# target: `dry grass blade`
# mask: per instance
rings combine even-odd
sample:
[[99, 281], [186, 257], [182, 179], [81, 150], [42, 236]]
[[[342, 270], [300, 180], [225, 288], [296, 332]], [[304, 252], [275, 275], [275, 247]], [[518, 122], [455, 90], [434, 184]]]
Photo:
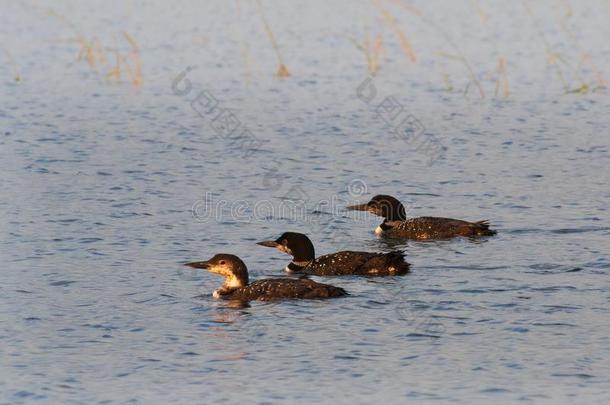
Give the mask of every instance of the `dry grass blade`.
[[400, 0], [392, 0], [392, 2], [414, 14], [418, 16], [422, 16], [423, 15], [421, 11], [417, 8]]
[[438, 25], [435, 20], [428, 18], [426, 15], [420, 14], [420, 16], [423, 20], [427, 24], [437, 30], [458, 55], [457, 56], [442, 52], [439, 52], [440, 55], [460, 62], [465, 66], [468, 71], [471, 81], [471, 83], [474, 83], [478, 90], [481, 98], [484, 99], [485, 95], [484, 91], [473, 69], [471, 64], [460, 48], [447, 33], [443, 27]]
[[140, 58], [139, 48], [136, 42], [131, 35], [130, 36], [127, 32], [123, 32], [124, 37], [126, 38], [129, 43], [131, 47], [131, 51], [129, 54], [129, 58], [131, 61], [131, 63], [127, 62], [125, 58], [123, 59], [126, 65], [132, 83], [135, 87], [139, 87], [142, 83], [142, 78]]
[[257, 9], [260, 15], [264, 25], [267, 34], [278, 59], [279, 65], [276, 75], [282, 78], [290, 76], [289, 72], [283, 61], [277, 42], [266, 17], [264, 13], [261, 0], [257, 0]]
[[348, 37], [348, 38], [356, 48], [363, 52], [367, 62], [367, 67], [369, 74], [374, 75], [378, 70], [378, 60], [382, 47], [382, 43], [381, 36], [378, 34], [375, 39], [374, 43], [372, 47], [371, 46], [368, 39], [368, 32], [364, 41], [361, 45], [357, 40], [352, 37]]
[[379, 57], [382, 50], [382, 39], [380, 34], [377, 34], [374, 41], [372, 49], [372, 53], [376, 66], [378, 63]]
[[115, 66], [107, 73], [106, 78], [110, 80], [111, 79], [115, 79], [113, 80], [119, 81], [121, 76], [121, 57], [118, 52], [119, 51], [114, 50], [115, 58]]
[[569, 37], [577, 49], [580, 55], [580, 60], [575, 70], [579, 70], [585, 64], [589, 66], [595, 77], [595, 80], [599, 88], [604, 88], [608, 86], [608, 82], [604, 77], [601, 71], [593, 61], [589, 53], [581, 44], [576, 35], [570, 26], [570, 20], [573, 15], [573, 11], [571, 5], [568, 0], [563, 0], [562, 2], [565, 8], [565, 15], [560, 20], [560, 26], [562, 29]]
[[[105, 49], [97, 38], [93, 38], [90, 42], [80, 32], [76, 25], [53, 9], [47, 8], [34, 4], [34, 7], [39, 9], [46, 15], [52, 16], [71, 29], [75, 34], [77, 38], [73, 40], [79, 44], [79, 48], [77, 60], [85, 60], [91, 70], [97, 73], [101, 70], [108, 71], [105, 75], [106, 79], [120, 81], [122, 73], [122, 67], [125, 67], [131, 83], [138, 88], [142, 83], [142, 70], [139, 46], [133, 37], [127, 32], [123, 32], [122, 35], [129, 44], [131, 49], [126, 56], [121, 54], [117, 49], [116, 45], [110, 49]], [[105, 52], [114, 53], [115, 64], [111, 67]]]
[[416, 58], [412, 48], [410, 44], [405, 35], [398, 25], [394, 16], [388, 11], [380, 4], [379, 0], [372, 0], [373, 4], [378, 8], [387, 24], [395, 31], [399, 38], [400, 43], [403, 50], [408, 59], [413, 63], [416, 63]]
[[497, 67], [497, 73], [498, 75], [496, 80], [495, 97], [498, 97], [501, 88], [503, 97], [506, 98], [509, 96], [509, 87], [506, 72], [506, 59], [500, 51], [488, 22], [489, 18], [482, 9], [478, 0], [472, 0], [473, 5], [478, 15], [481, 24], [484, 28], [487, 36], [489, 40], [493, 45], [496, 57], [498, 62]]
[[509, 95], [509, 89], [508, 80], [506, 76], [505, 69], [506, 62], [504, 58], [500, 56], [498, 58], [498, 70], [499, 76], [496, 82], [495, 94], [497, 98], [501, 87], [502, 91], [503, 97], [507, 98]]
[[13, 73], [13, 78], [15, 82], [19, 82], [21, 81], [21, 77], [17, 69], [17, 66], [10, 52], [6, 48], [2, 48], [6, 56], [9, 65]]
[[236, 0], [236, 14], [238, 21], [238, 38], [240, 46], [240, 53], [245, 67], [245, 71], [246, 83], [249, 85], [251, 81], [251, 67], [249, 51], [249, 47], [247, 43], [244, 38], [243, 32], [241, 28], [242, 26], [242, 16], [240, 0]]
[[[547, 58], [549, 65], [555, 67], [558, 77], [561, 82], [564, 92], [568, 93], [581, 92], [581, 90], [588, 87], [584, 81], [580, 77], [577, 71], [572, 68], [565, 58], [555, 51], [541, 31], [537, 30], [538, 35], [544, 43], [547, 54]], [[561, 64], [567, 67], [578, 79], [582, 84], [575, 89], [570, 89], [570, 87], [561, 68]], [[538, 22], [537, 22], [533, 12], [525, 0], [522, 1], [523, 5], [527, 13], [530, 17], [535, 27], [539, 26]]]
[[[457, 56], [449, 54], [443, 52], [439, 52], [440, 55], [453, 60], [461, 62], [465, 66], [469, 73], [471, 79], [471, 83], [474, 83], [478, 90], [481, 98], [484, 99], [485, 95], [484, 91], [479, 81], [476, 76], [474, 71], [471, 65], [465, 57], [461, 54]], [[465, 91], [466, 94], [468, 92], [468, 88]], [[457, 48], [455, 49], [460, 51]]]

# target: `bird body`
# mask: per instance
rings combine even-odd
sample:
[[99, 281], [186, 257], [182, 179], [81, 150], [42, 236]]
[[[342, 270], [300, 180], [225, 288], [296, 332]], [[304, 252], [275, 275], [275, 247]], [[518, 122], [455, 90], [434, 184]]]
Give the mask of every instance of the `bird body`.
[[344, 289], [325, 284], [318, 283], [312, 280], [305, 278], [273, 278], [256, 281], [246, 286], [230, 290], [225, 293], [218, 294], [218, 298], [227, 299], [233, 299], [243, 301], [250, 301], [255, 300], [268, 301], [286, 299], [320, 299], [338, 297], [348, 295]]
[[473, 222], [448, 218], [436, 217], [419, 217], [400, 221], [385, 221], [379, 227], [381, 230], [380, 234], [418, 240], [441, 239], [446, 239], [458, 236], [471, 237], [496, 235], [496, 231], [489, 229], [489, 222], [485, 220], [481, 221]]
[[472, 222], [450, 218], [436, 217], [422, 217], [407, 219], [404, 207], [400, 201], [390, 195], [376, 195], [367, 203], [346, 207], [350, 210], [366, 211], [372, 214], [383, 217], [384, 221], [375, 230], [375, 234], [387, 236], [419, 240], [446, 239], [459, 236], [468, 237], [490, 236], [495, 235], [496, 231], [491, 229], [488, 220]]
[[404, 255], [399, 252], [382, 253], [372, 252], [342, 251], [335, 253], [329, 254], [318, 257], [302, 270], [305, 274], [321, 276], [361, 275], [372, 276], [401, 275], [406, 274], [409, 270], [409, 264], [404, 261]]
[[386, 253], [374, 252], [342, 251], [321, 256], [316, 259], [314, 247], [310, 239], [304, 234], [292, 232], [285, 232], [276, 240], [263, 241], [257, 244], [268, 247], [273, 247], [292, 256], [294, 260], [284, 269], [288, 272], [319, 276], [337, 276], [354, 275], [377, 276], [403, 275], [409, 271], [409, 264], [405, 261], [403, 252], [392, 252]]
[[270, 301], [286, 299], [321, 299], [338, 297], [347, 295], [346, 291], [342, 288], [316, 282], [306, 278], [278, 278], [264, 279], [249, 283], [249, 275], [245, 264], [239, 257], [229, 254], [218, 254], [208, 260], [186, 263], [188, 267], [206, 269], [210, 272], [223, 276], [225, 280], [222, 286], [213, 292], [213, 297], [226, 300], [253, 301], [253, 300]]

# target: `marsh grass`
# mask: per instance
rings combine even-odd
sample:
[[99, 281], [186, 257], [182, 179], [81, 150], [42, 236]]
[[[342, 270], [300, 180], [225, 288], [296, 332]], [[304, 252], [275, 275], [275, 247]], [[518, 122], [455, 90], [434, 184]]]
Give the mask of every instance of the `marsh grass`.
[[460, 63], [467, 69], [470, 79], [469, 83], [467, 85], [464, 90], [464, 95], [467, 95], [470, 90], [471, 85], [473, 85], [478, 89], [481, 99], [485, 99], [485, 93], [481, 84], [472, 66], [467, 58], [456, 48], [459, 53], [455, 55], [444, 52], [440, 52], [437, 54], [446, 59], [456, 61]]
[[[125, 71], [130, 83], [135, 87], [142, 86], [142, 69], [140, 57], [140, 50], [134, 38], [126, 31], [122, 32], [121, 36], [125, 42], [129, 45], [130, 49], [125, 53], [115, 43], [115, 47], [109, 48], [105, 47], [99, 39], [94, 36], [91, 40], [82, 34], [78, 27], [67, 18], [53, 9], [44, 9], [37, 5], [35, 7], [43, 10], [45, 15], [51, 16], [73, 31], [75, 37], [68, 41], [78, 43], [79, 48], [77, 56], [77, 61], [85, 61], [90, 70], [97, 74], [102, 74], [109, 81], [120, 82]], [[110, 64], [110, 59], [114, 59], [114, 64]], [[107, 57], [109, 53], [112, 57]]]
[[416, 63], [416, 57], [411, 45], [403, 31], [400, 28], [395, 17], [382, 5], [380, 0], [371, 0], [373, 4], [379, 11], [383, 17], [386, 24], [390, 26], [393, 31], [395, 32], [398, 37], [401, 47], [404, 53], [408, 59], [411, 63]]
[[[548, 66], [554, 67], [565, 94], [585, 94], [593, 87], [582, 78], [581, 71], [582, 59], [575, 68], [564, 55], [557, 51], [550, 43], [544, 34], [536, 28], [536, 32], [545, 47]], [[538, 28], [538, 23], [535, 14], [528, 4], [527, 0], [523, 0], [523, 5], [534, 26]], [[567, 73], [579, 83], [573, 87], [566, 78]], [[571, 7], [568, 2], [567, 17], [572, 16]], [[600, 73], [601, 87], [605, 87], [605, 82]], [[576, 40], [575, 36], [572, 37]]]
[[[400, 51], [409, 63], [416, 63], [421, 55], [416, 56], [411, 40], [399, 23], [400, 11], [404, 11], [418, 18], [438, 35], [442, 36], [447, 43], [438, 50], [429, 50], [422, 44], [419, 52], [424, 55], [432, 53], [435, 57], [445, 91], [455, 91], [454, 81], [460, 74], [449, 75], [450, 63], [460, 63], [464, 68], [461, 75], [467, 75], [469, 79], [463, 90], [466, 96], [475, 88], [481, 99], [487, 97], [480, 80], [494, 82], [494, 97], [508, 98], [511, 94], [508, 74], [515, 69], [504, 52], [495, 35], [500, 30], [482, 7], [487, 3], [471, 0], [488, 42], [493, 45], [492, 68], [482, 70], [477, 64], [473, 64], [461, 50], [459, 41], [452, 38], [441, 24], [436, 23], [434, 16], [428, 16], [419, 9], [411, 5], [409, 0], [369, 0], [382, 25], [374, 28], [377, 33], [370, 36], [367, 25], [361, 38], [346, 36], [349, 40], [364, 56], [369, 74], [376, 74], [381, 66], [381, 56], [384, 51], [383, 25], [387, 26], [400, 45]], [[531, 7], [530, 0], [522, 0], [523, 7], [531, 22], [537, 37], [543, 45], [547, 69], [551, 70], [551, 80], [556, 76], [565, 94], [581, 94], [609, 87], [604, 72], [593, 60], [591, 50], [582, 45], [573, 17], [574, 13], [569, 0], [555, 0], [559, 6], [540, 13], [546, 18], [554, 12], [558, 14], [558, 29], [564, 38], [557, 45], [548, 38], [549, 32], [541, 32], [538, 19], [543, 16], [536, 16]], [[106, 81], [114, 83], [129, 83], [136, 88], [143, 84], [141, 49], [133, 36], [125, 30], [115, 37], [113, 46], [105, 46], [97, 35], [84, 35], [76, 24], [55, 10], [42, 7], [35, 0], [31, 5], [47, 16], [52, 17], [71, 30], [75, 36], [69, 40], [78, 46], [77, 61], [87, 65], [89, 70], [103, 77]], [[263, 24], [265, 32], [277, 58], [276, 77], [283, 78], [291, 75], [285, 63], [275, 34], [267, 17], [261, 0], [256, 0], [253, 4]], [[246, 70], [246, 80], [250, 82], [251, 65], [256, 61], [240, 28], [248, 21], [242, 21], [242, 6], [239, 0], [235, 0], [238, 22], [240, 51]], [[14, 60], [8, 49], [2, 49], [15, 81], [21, 81], [21, 76]], [[208, 37], [193, 37], [193, 44], [208, 44]]]
[[15, 82], [19, 82], [22, 80], [13, 57], [9, 50], [5, 48], [2, 48], [3, 51], [6, 57], [7, 63], [11, 70], [13, 75], [13, 79]]
[[136, 87], [141, 86], [142, 82], [142, 74], [140, 58], [140, 53], [139, 48], [134, 38], [127, 32], [123, 32], [124, 37], [130, 45], [131, 49], [129, 53], [123, 59], [125, 63], [128, 75], [129, 75], [131, 83]]
[[372, 44], [369, 39], [368, 29], [365, 29], [365, 38], [362, 43], [358, 42], [355, 38], [351, 37], [347, 37], [350, 41], [356, 48], [362, 52], [366, 60], [368, 73], [372, 75], [376, 74], [379, 68], [379, 57], [382, 50], [382, 39], [380, 34], [377, 34]]
[[[98, 74], [103, 73], [105, 78], [110, 81], [120, 82], [125, 73], [128, 78], [130, 83], [135, 87], [141, 86], [142, 82], [142, 69], [140, 59], [140, 51], [138, 45], [130, 34], [123, 32], [122, 37], [130, 45], [130, 50], [125, 53], [119, 51], [119, 47], [105, 48], [97, 38], [94, 38], [90, 41], [80, 35], [76, 40], [80, 46], [77, 58], [78, 61], [85, 61], [91, 70]], [[109, 60], [114, 60], [113, 65]]]
[[463, 65], [466, 69], [470, 79], [464, 90], [464, 95], [467, 95], [473, 85], [478, 89], [481, 99], [485, 99], [485, 93], [481, 84], [470, 61], [462, 51], [459, 46], [447, 33], [444, 28], [436, 23], [434, 19], [430, 18], [418, 9], [412, 6], [404, 0], [391, 0], [396, 4], [410, 13], [421, 19], [427, 26], [432, 28], [438, 35], [442, 36], [445, 41], [452, 48], [452, 52], [442, 51], [436, 51], [435, 55], [440, 58], [439, 64], [445, 91], [454, 91], [454, 87], [451, 79], [447, 71], [445, 60], [457, 62]]
[[422, 16], [423, 14], [420, 10], [409, 3], [405, 0], [391, 0], [392, 3], [397, 5], [402, 8], [417, 16]]
[[[559, 24], [562, 31], [568, 36], [579, 55], [579, 60], [575, 69], [579, 71], [587, 65], [595, 77], [590, 86], [593, 91], [601, 88], [605, 88], [608, 86], [608, 82], [598, 67], [594, 62], [589, 53], [581, 44], [572, 28], [571, 19], [573, 12], [571, 5], [568, 0], [562, 0], [561, 3], [563, 5], [565, 12], [559, 19]], [[582, 83], [587, 87], [589, 87], [586, 83]]]
[[236, 26], [241, 58], [245, 67], [245, 74], [246, 84], [250, 85], [252, 76], [251, 71], [252, 70], [250, 52], [249, 46], [245, 38], [243, 31], [243, 27], [244, 23], [242, 19], [242, 8], [240, 0], [235, 0], [237, 22]]
[[447, 71], [446, 65], [445, 63], [441, 61], [439, 65], [439, 67], [441, 75], [444, 85], [444, 90], [450, 92], [454, 90], [454, 87], [450, 77]]
[[257, 0], [256, 3], [258, 12], [261, 18], [270, 41], [273, 48], [276, 54], [278, 61], [279, 66], [276, 72], [276, 76], [283, 78], [290, 76], [290, 74], [284, 62], [278, 45], [274, 34], [266, 17], [263, 9], [261, 0]]
[[483, 26], [488, 39], [492, 43], [497, 61], [497, 66], [496, 70], [497, 76], [495, 82], [495, 97], [497, 97], [501, 94], [503, 98], [507, 98], [509, 95], [509, 85], [506, 73], [506, 57], [500, 52], [499, 47], [495, 39], [491, 28], [488, 22], [489, 19], [483, 10], [478, 0], [472, 0], [473, 5], [478, 15], [480, 23]]

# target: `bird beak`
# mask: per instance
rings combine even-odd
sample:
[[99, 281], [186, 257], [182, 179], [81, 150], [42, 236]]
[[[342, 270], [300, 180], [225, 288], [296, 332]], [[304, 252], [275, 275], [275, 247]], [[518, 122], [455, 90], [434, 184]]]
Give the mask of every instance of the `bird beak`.
[[194, 262], [186, 263], [183, 265], [195, 268], [204, 269], [209, 269], [210, 267], [210, 263], [207, 261], [201, 261], [197, 262]]
[[265, 241], [257, 242], [257, 244], [263, 246], [268, 247], [277, 248], [279, 244], [275, 241], [269, 240], [270, 241]]
[[347, 210], [366, 211], [370, 210], [369, 209], [368, 203], [363, 203], [365, 204], [361, 204], [349, 206], [346, 207]]

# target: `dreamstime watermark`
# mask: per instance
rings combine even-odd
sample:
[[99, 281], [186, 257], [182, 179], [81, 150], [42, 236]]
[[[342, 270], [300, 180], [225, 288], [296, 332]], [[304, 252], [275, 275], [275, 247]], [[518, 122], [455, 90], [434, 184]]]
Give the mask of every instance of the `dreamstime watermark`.
[[[254, 135], [239, 119], [229, 108], [221, 107], [219, 102], [214, 95], [204, 89], [199, 91], [195, 97], [189, 101], [191, 108], [194, 111], [205, 120], [210, 122], [210, 125], [219, 138], [229, 140], [231, 146], [241, 151], [243, 158], [247, 158], [253, 154], [255, 150], [264, 143]], [[186, 76], [197, 67], [189, 66], [172, 81], [171, 89], [175, 95], [186, 98], [191, 92], [194, 86]]]
[[398, 321], [405, 326], [411, 337], [424, 339], [428, 338], [434, 340], [439, 338], [446, 332], [446, 328], [440, 317], [436, 316], [428, 301], [424, 299], [418, 299], [418, 289], [409, 283], [405, 283], [402, 277], [393, 280], [391, 284], [386, 286], [381, 293], [388, 305], [392, 305]]
[[374, 76], [369, 76], [356, 88], [356, 97], [367, 105], [372, 105], [376, 114], [389, 126], [397, 139], [402, 140], [409, 144], [414, 144], [416, 152], [421, 152], [428, 156], [428, 165], [431, 165], [444, 155], [446, 148], [442, 144], [439, 139], [430, 134], [426, 134], [426, 130], [421, 121], [407, 111], [394, 96], [388, 96], [376, 105], [371, 103], [377, 98], [378, 92], [374, 82]]
[[[312, 202], [307, 193], [299, 193], [297, 197], [293, 192], [289, 192], [291, 198], [269, 199], [258, 200], [254, 202], [243, 200], [230, 201], [225, 199], [215, 199], [214, 193], [206, 192], [204, 198], [194, 202], [191, 210], [193, 218], [200, 222], [244, 222], [248, 223], [266, 221], [286, 221], [310, 223], [320, 221], [320, 217], [344, 217], [345, 207], [354, 202], [335, 194], [330, 198]], [[360, 180], [348, 184], [349, 196], [355, 198], [366, 192], [366, 184]], [[354, 211], [353, 218], [363, 220], [371, 216], [365, 211]]]
[[[214, 222], [219, 223], [257, 223], [276, 224], [282, 228], [278, 230], [278, 235], [286, 231], [295, 231], [308, 235], [315, 243], [322, 239], [331, 240], [335, 250], [344, 250], [352, 248], [354, 235], [350, 233], [349, 224], [355, 222], [377, 224], [383, 219], [377, 218], [366, 211], [349, 211], [345, 208], [361, 201], [357, 201], [368, 192], [368, 187], [365, 181], [358, 179], [353, 179], [346, 185], [347, 197], [344, 192], [332, 195], [329, 199], [314, 200], [300, 187], [293, 187], [287, 194], [291, 196], [253, 201], [243, 200], [232, 201], [215, 197], [213, 193], [206, 192], [203, 198], [194, 202], [192, 206], [192, 217], [202, 223]], [[414, 204], [407, 200], [403, 205], [407, 214], [413, 209]]]
[[[262, 180], [262, 186], [272, 192], [276, 192], [282, 189], [286, 176], [281, 171], [284, 162], [277, 160], [273, 160], [270, 166], [263, 167], [265, 171]], [[306, 207], [311, 200], [309, 193], [300, 185], [292, 185], [279, 197], [285, 204]]]
[[367, 183], [360, 179], [352, 179], [347, 186], [347, 191], [351, 198], [357, 198], [367, 194], [368, 192], [368, 188]]
[[[229, 108], [222, 108], [217, 98], [206, 89], [201, 89], [189, 102], [191, 109], [208, 122], [218, 137], [229, 141], [229, 146], [241, 151], [243, 159], [249, 158], [264, 142], [257, 138], [239, 119]], [[210, 194], [206, 193], [206, 198], [195, 202], [192, 209], [193, 215], [197, 220], [205, 222], [212, 218], [219, 220], [228, 217], [236, 221], [249, 222], [267, 215], [274, 215], [276, 211], [270, 201], [261, 201], [255, 204], [254, 211], [251, 211], [248, 201], [236, 201], [229, 203], [223, 200], [215, 202], [213, 208], [210, 203]], [[287, 190], [282, 198], [285, 202], [281, 208], [283, 210], [289, 209], [291, 213], [298, 213], [305, 202], [310, 200], [309, 196], [302, 186], [294, 185]], [[184, 71], [180, 72], [172, 82], [171, 87], [175, 95], [186, 98], [194, 91], [194, 85], [187, 76], [197, 67], [189, 65]], [[262, 178], [263, 186], [275, 192], [283, 186], [284, 176], [280, 172], [282, 162], [277, 161], [270, 167], [265, 167]]]
[[399, 319], [411, 327], [413, 331], [412, 333], [423, 337], [438, 338], [446, 332], [446, 329], [444, 325], [440, 320], [429, 313], [426, 308], [418, 308], [418, 305], [421, 306], [426, 304], [419, 304], [413, 299], [407, 300], [400, 300], [395, 309], [398, 319]]

